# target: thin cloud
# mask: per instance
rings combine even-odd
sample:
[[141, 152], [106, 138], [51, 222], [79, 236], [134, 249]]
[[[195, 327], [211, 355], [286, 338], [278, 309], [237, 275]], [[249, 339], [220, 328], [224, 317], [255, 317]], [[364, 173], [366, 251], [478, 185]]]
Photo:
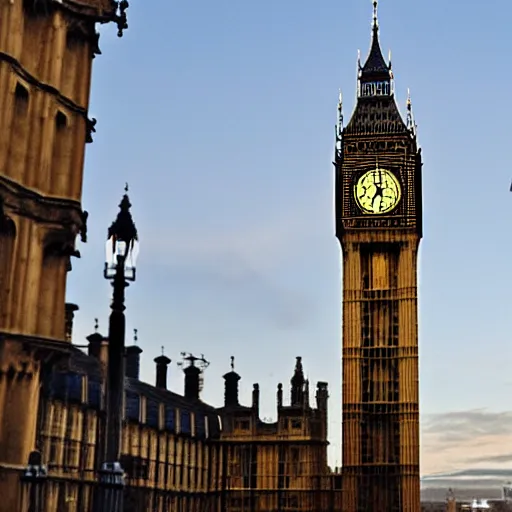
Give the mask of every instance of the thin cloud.
[[297, 257], [298, 247], [307, 250], [315, 233], [307, 221], [307, 215], [290, 215], [255, 226], [251, 229], [212, 232], [205, 234], [194, 233], [190, 231], [169, 233], [165, 238], [153, 237], [145, 238], [146, 253], [153, 255], [161, 255], [159, 261], [153, 262], [164, 266], [173, 273], [175, 282], [178, 277], [182, 283], [206, 293], [215, 290], [218, 297], [220, 291], [233, 308], [243, 309], [264, 317], [276, 327], [282, 329], [296, 329], [309, 321], [316, 310], [315, 305], [304, 292], [283, 285], [278, 282], [279, 271], [289, 264], [290, 259]]
[[497, 413], [490, 412], [483, 409], [476, 409], [476, 410], [453, 412], [442, 414], [431, 415], [426, 418], [423, 429], [424, 434], [436, 434], [443, 440], [449, 444], [456, 441], [470, 438], [474, 436], [505, 435], [512, 433], [512, 411], [501, 412]]
[[160, 259], [159, 263], [170, 264], [190, 264], [207, 261], [225, 262], [227, 260], [239, 260], [245, 266], [260, 271], [271, 270], [286, 262], [291, 254], [295, 254], [298, 246], [305, 246], [319, 233], [313, 208], [302, 208], [298, 206], [278, 217], [260, 218], [258, 223], [250, 225], [245, 223], [233, 229], [221, 227], [215, 230], [202, 230], [200, 226], [187, 226], [180, 229], [166, 229], [165, 237], [155, 233], [145, 233], [144, 239], [145, 253]]
[[503, 446], [512, 446], [512, 411], [493, 412], [485, 409], [476, 409], [467, 411], [457, 411], [441, 414], [425, 415], [422, 419], [422, 436], [421, 440], [422, 456], [422, 468], [424, 474], [468, 469], [476, 467], [481, 468], [498, 466], [507, 467], [512, 467], [512, 456], [503, 453]]
[[465, 462], [472, 463], [476, 463], [481, 464], [479, 463], [494, 464], [502, 464], [506, 463], [507, 464], [512, 463], [512, 453], [508, 453], [499, 455], [491, 455], [472, 457], [467, 458]]

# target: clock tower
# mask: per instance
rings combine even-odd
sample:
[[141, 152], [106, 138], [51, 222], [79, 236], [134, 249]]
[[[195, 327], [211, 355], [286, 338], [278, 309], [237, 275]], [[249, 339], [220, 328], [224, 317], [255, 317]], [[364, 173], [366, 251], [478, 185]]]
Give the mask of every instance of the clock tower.
[[422, 230], [421, 151], [418, 146], [411, 104], [408, 97], [406, 120], [401, 117], [395, 99], [391, 61], [385, 62], [380, 48], [376, 1], [375, 0], [370, 53], [364, 65], [358, 64], [357, 105], [347, 126], [343, 126], [341, 94], [338, 110], [339, 118], [336, 134], [335, 170], [336, 174], [336, 235], [341, 244], [343, 257], [343, 392], [343, 512], [420, 512], [417, 275], [417, 259]]

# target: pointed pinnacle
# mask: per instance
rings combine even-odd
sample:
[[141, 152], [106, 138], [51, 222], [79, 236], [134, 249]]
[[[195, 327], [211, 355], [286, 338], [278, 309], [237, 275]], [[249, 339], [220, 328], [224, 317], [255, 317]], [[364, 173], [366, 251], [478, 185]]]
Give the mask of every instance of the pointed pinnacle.
[[377, 0], [373, 0], [373, 27], [374, 29], [378, 29], [378, 2]]

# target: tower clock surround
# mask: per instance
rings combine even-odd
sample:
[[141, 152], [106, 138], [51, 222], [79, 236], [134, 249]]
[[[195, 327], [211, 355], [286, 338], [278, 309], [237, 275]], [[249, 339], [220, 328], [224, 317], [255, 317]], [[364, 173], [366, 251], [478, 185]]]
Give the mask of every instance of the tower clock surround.
[[356, 107], [348, 124], [344, 127], [341, 93], [338, 108], [338, 125], [336, 130], [335, 183], [336, 235], [341, 244], [343, 260], [342, 353], [342, 458], [343, 512], [420, 512], [419, 443], [418, 303], [417, 296], [417, 265], [419, 245], [422, 237], [422, 161], [410, 99], [407, 103], [407, 118], [403, 120], [395, 101], [391, 63], [384, 60], [380, 47], [377, 5], [375, 0], [371, 47], [366, 62], [358, 65], [358, 94]]

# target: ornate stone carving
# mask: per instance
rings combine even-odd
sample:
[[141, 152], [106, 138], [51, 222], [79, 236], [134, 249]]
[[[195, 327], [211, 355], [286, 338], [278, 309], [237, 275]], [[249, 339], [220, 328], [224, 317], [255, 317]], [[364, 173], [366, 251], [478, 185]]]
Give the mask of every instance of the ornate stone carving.
[[91, 143], [93, 142], [92, 133], [95, 133], [96, 131], [95, 127], [98, 121], [94, 118], [91, 119], [87, 118], [86, 121], [86, 143]]
[[126, 0], [121, 0], [118, 4], [119, 14], [117, 17], [116, 21], [118, 28], [118, 37], [123, 37], [123, 31], [128, 28], [126, 11], [129, 6], [129, 2]]
[[100, 55], [102, 54], [101, 50], [99, 46], [100, 33], [96, 31], [92, 39], [92, 49], [91, 47], [92, 53], [92, 58], [95, 58], [96, 55]]
[[81, 241], [84, 243], [88, 242], [87, 241], [87, 221], [89, 214], [88, 212], [84, 210], [81, 217], [82, 222], [82, 226], [80, 231]]

